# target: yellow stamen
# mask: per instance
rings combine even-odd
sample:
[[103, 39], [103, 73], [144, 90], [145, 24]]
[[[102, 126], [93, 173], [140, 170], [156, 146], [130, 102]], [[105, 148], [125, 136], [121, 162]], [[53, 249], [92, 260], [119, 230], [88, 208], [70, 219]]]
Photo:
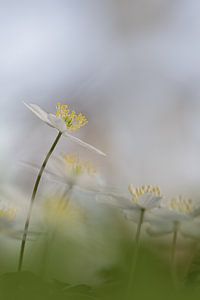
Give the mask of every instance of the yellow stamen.
[[66, 104], [57, 103], [57, 109], [56, 116], [64, 121], [68, 130], [73, 132], [78, 130], [82, 127], [86, 125], [88, 122], [87, 118], [81, 113], [78, 114], [77, 115], [75, 111], [71, 111], [70, 113], [70, 110]]
[[171, 199], [170, 203], [169, 204], [169, 208], [176, 211], [180, 213], [188, 214], [192, 213], [194, 209], [192, 200], [190, 199], [185, 199], [181, 196], [178, 196], [178, 197]]
[[88, 173], [90, 175], [94, 175], [96, 173], [96, 169], [94, 167], [91, 163], [87, 161], [85, 162], [81, 161], [77, 155], [71, 154], [67, 154], [69, 155], [64, 155], [64, 159], [67, 165], [75, 175], [82, 175], [84, 173]]
[[7, 210], [0, 209], [0, 218], [4, 218], [9, 220], [11, 221], [15, 219], [16, 215], [16, 209], [5, 209]]
[[129, 192], [131, 193], [132, 197], [132, 201], [137, 204], [138, 202], [139, 204], [139, 198], [146, 194], [151, 194], [152, 196], [159, 197], [161, 196], [161, 192], [159, 187], [155, 186], [148, 185], [144, 185], [140, 187], [136, 188], [135, 189], [131, 183], [128, 188], [129, 188]]

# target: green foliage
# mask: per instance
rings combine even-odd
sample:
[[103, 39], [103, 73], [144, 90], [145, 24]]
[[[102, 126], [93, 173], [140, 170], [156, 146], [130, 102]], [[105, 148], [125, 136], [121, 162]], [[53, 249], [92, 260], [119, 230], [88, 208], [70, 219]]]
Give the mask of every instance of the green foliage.
[[[169, 265], [151, 250], [141, 245], [140, 254], [137, 262], [134, 279], [131, 285], [131, 288], [128, 292], [128, 284], [130, 263], [134, 249], [134, 245], [125, 243], [121, 247], [121, 252], [114, 264], [106, 267], [101, 268], [93, 275], [98, 279], [97, 283], [85, 284], [83, 278], [88, 278], [87, 274], [92, 266], [88, 262], [88, 268], [83, 269], [79, 269], [78, 265], [74, 265], [75, 273], [80, 271], [83, 283], [74, 283], [47, 276], [34, 272], [28, 271], [3, 273], [0, 278], [1, 300], [39, 300], [60, 300], [90, 300], [94, 299], [101, 300], [112, 300], [135, 299], [174, 300], [199, 299], [199, 293], [198, 288], [193, 286], [195, 276], [191, 276], [190, 272], [187, 279], [184, 283], [179, 284], [178, 287], [174, 284]], [[77, 247], [77, 244], [71, 244], [71, 250], [66, 252], [66, 257], [72, 251], [73, 247]], [[38, 261], [38, 255], [34, 258]], [[33, 259], [30, 265], [33, 265], [34, 259]], [[52, 275], [54, 270], [50, 270]], [[77, 249], [73, 250], [77, 253]]]

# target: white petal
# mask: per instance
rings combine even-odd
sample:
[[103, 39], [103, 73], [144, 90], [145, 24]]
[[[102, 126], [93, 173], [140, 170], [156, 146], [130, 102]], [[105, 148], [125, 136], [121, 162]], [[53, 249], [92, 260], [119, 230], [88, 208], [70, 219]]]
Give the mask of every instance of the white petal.
[[162, 197], [154, 196], [151, 194], [148, 193], [146, 194], [141, 197], [140, 198], [139, 204], [146, 209], [152, 209], [158, 207], [159, 207]]
[[173, 222], [179, 221], [180, 222], [186, 221], [191, 219], [193, 217], [189, 214], [186, 214], [178, 212], [177, 211], [161, 207], [163, 208], [154, 208], [156, 209], [152, 210], [152, 214], [163, 219]]
[[23, 102], [26, 107], [28, 108], [39, 118], [50, 126], [52, 126], [50, 121], [48, 119], [48, 113], [39, 107], [38, 105], [34, 104], [28, 104], [24, 102]]
[[49, 121], [53, 126], [54, 127], [61, 132], [67, 131], [66, 130], [66, 125], [64, 121], [60, 118], [59, 118], [52, 114], [48, 114], [48, 119]]
[[65, 131], [63, 134], [64, 134], [64, 136], [68, 137], [73, 141], [84, 147], [97, 153], [101, 155], [106, 156], [106, 154], [102, 152], [102, 151], [87, 143], [77, 138]]

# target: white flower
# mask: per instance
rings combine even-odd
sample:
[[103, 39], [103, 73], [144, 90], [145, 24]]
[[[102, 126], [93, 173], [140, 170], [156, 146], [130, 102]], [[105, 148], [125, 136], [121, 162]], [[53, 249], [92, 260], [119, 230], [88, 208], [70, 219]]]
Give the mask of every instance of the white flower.
[[48, 231], [48, 227], [58, 230], [63, 230], [66, 235], [67, 230], [68, 232], [73, 231], [77, 229], [77, 225], [83, 225], [86, 219], [86, 215], [84, 210], [75, 202], [77, 201], [72, 201], [71, 196], [60, 197], [54, 196], [56, 197], [51, 197], [46, 199], [43, 202], [41, 207], [44, 218], [44, 225]]
[[142, 209], [149, 210], [154, 208], [159, 207], [162, 198], [161, 193], [159, 187], [155, 186], [147, 185], [142, 186], [138, 188], [134, 188], [132, 184], [130, 185], [129, 186], [129, 192], [131, 193], [132, 197], [132, 201], [137, 207]]
[[66, 137], [70, 138], [73, 141], [79, 144], [84, 147], [96, 152], [101, 155], [105, 156], [105, 153], [91, 145], [85, 142], [70, 134], [69, 132], [74, 132], [78, 130], [82, 127], [88, 122], [85, 116], [80, 113], [76, 115], [75, 111], [70, 111], [68, 107], [68, 105], [61, 105], [59, 102], [57, 105], [57, 110], [56, 115], [49, 113], [48, 113], [38, 106], [39, 105], [33, 104], [28, 104], [24, 103], [26, 107], [30, 109], [35, 115], [48, 125], [56, 129], [60, 132]]
[[192, 199], [183, 198], [182, 196], [178, 196], [173, 198], [168, 201], [165, 201], [161, 202], [161, 206], [153, 211], [153, 213], [157, 216], [162, 217], [160, 218], [170, 220], [173, 222], [184, 221], [190, 220], [197, 216], [199, 212], [199, 205], [198, 205], [192, 201]]
[[[102, 178], [94, 167], [90, 161], [85, 161], [80, 159], [78, 155], [72, 154], [63, 154], [59, 156], [54, 156], [45, 170], [45, 173], [51, 181], [54, 181], [66, 185], [70, 190], [73, 186], [73, 189], [77, 189], [83, 192], [100, 192], [103, 187], [104, 182]], [[26, 166], [31, 167], [38, 170], [40, 168], [33, 164], [22, 162], [22, 164]], [[66, 191], [66, 186], [65, 189]]]
[[163, 201], [160, 208], [157, 208], [151, 211], [154, 216], [150, 221], [151, 226], [147, 230], [148, 233], [152, 235], [160, 235], [172, 233], [177, 225], [181, 233], [187, 232], [187, 228], [189, 229], [193, 220], [199, 214], [200, 206], [196, 203], [195, 203], [190, 199], [184, 198], [180, 196], [173, 198], [168, 201]]
[[111, 193], [107, 192], [107, 195], [101, 196], [97, 196], [97, 200], [102, 203], [111, 205], [115, 206], [119, 208], [123, 211], [126, 218], [132, 221], [137, 222], [139, 221], [141, 210], [145, 210], [145, 220], [148, 220], [149, 216], [149, 212], [154, 208], [159, 207], [162, 198], [161, 193], [159, 187], [155, 186], [147, 185], [136, 188], [133, 187], [133, 185], [129, 185], [129, 191], [132, 195], [132, 199], [129, 199], [128, 197], [110, 192]]
[[[0, 233], [14, 239], [19, 239], [21, 240], [23, 232], [22, 230], [25, 216], [27, 212], [27, 196], [16, 187], [10, 184], [4, 184], [4, 186], [0, 186]], [[40, 220], [41, 214], [37, 205], [34, 213], [34, 227], [33, 225], [34, 231], [29, 231], [29, 239], [32, 239], [42, 233], [35, 230]]]

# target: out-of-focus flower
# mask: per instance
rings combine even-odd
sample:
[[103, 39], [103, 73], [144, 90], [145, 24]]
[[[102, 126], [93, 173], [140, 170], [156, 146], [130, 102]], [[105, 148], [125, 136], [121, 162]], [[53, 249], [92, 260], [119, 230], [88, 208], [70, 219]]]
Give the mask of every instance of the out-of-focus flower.
[[[0, 233], [11, 238], [18, 239], [22, 239], [22, 230], [24, 222], [25, 217], [27, 212], [27, 196], [16, 187], [10, 184], [5, 184], [4, 186], [0, 186]], [[34, 223], [32, 229], [29, 233], [29, 240], [34, 238], [38, 236], [42, 231], [38, 232], [36, 228], [40, 221], [41, 214], [37, 205], [36, 206], [34, 212]]]
[[[96, 191], [100, 191], [103, 186], [103, 179], [97, 171], [94, 166], [90, 161], [85, 161], [81, 159], [78, 155], [69, 153], [71, 154], [62, 154], [59, 156], [54, 156], [47, 167], [44, 172], [50, 178], [48, 179], [67, 185], [70, 189], [71, 187], [80, 189], [83, 191], [89, 191], [93, 192]], [[22, 163], [33, 168], [38, 169], [40, 168], [33, 164], [27, 163]]]
[[14, 220], [15, 216], [16, 218], [16, 214], [17, 210], [14, 208], [0, 208], [0, 219], [4, 219], [10, 221]]
[[45, 200], [42, 207], [45, 225], [49, 226], [55, 230], [59, 230], [64, 228], [64, 231], [68, 231], [72, 230], [73, 231], [77, 228], [73, 228], [73, 227], [85, 222], [86, 218], [85, 212], [76, 203], [70, 199], [70, 194], [69, 196], [58, 198], [60, 197], [52, 197]]
[[71, 173], [75, 175], [75, 176], [79, 176], [85, 174], [87, 174], [93, 176], [96, 174], [96, 170], [92, 164], [91, 162], [87, 161], [84, 162], [79, 159], [78, 155], [72, 154], [66, 154], [68, 155], [64, 155], [63, 157], [66, 163], [69, 167], [71, 171]]
[[148, 213], [153, 209], [160, 206], [161, 201], [162, 197], [160, 189], [156, 186], [146, 185], [140, 187], [134, 188], [133, 185], [129, 185], [129, 191], [132, 197], [130, 200], [127, 196], [122, 196], [109, 192], [103, 196], [97, 196], [97, 200], [102, 203], [115, 206], [121, 209], [124, 213], [126, 218], [135, 222], [138, 222], [138, 219], [140, 215], [141, 210], [145, 210], [145, 221], [148, 217]]
[[177, 221], [175, 222], [182, 221], [186, 220], [184, 221], [190, 220], [197, 216], [199, 214], [200, 210], [200, 206], [191, 199], [188, 199], [181, 196], [178, 196], [173, 198], [168, 201], [162, 200], [160, 208], [153, 209], [153, 213], [157, 216], [161, 217], [164, 221], [166, 218], [169, 222], [170, 219], [172, 222]]
[[168, 201], [163, 201], [160, 208], [155, 208], [152, 212], [155, 218], [153, 218], [150, 221], [151, 226], [147, 230], [148, 233], [152, 235], [158, 235], [167, 234], [173, 232], [175, 227], [178, 227], [179, 231], [187, 231], [187, 228], [194, 219], [199, 214], [200, 210], [200, 206], [192, 201], [192, 199], [183, 198], [181, 195], [177, 197], [173, 198]]
[[133, 204], [142, 209], [148, 210], [151, 209], [155, 208], [159, 206], [162, 198], [160, 190], [160, 188], [156, 186], [147, 185], [139, 187], [140, 188], [134, 188], [132, 184], [130, 185], [129, 186], [129, 192], [130, 192], [132, 196], [132, 200]]
[[0, 232], [6, 231], [6, 229], [10, 228], [13, 224], [16, 218], [17, 210], [17, 208], [6, 202], [2, 200], [0, 200]]
[[24, 103], [26, 106], [28, 108], [39, 118], [48, 125], [56, 129], [66, 137], [70, 138], [73, 141], [88, 149], [98, 153], [99, 154], [105, 156], [105, 153], [91, 145], [85, 142], [70, 134], [69, 132], [74, 132], [78, 130], [82, 127], [86, 125], [88, 121], [84, 115], [80, 113], [76, 115], [75, 111], [70, 111], [68, 107], [68, 105], [61, 105], [59, 102], [57, 105], [57, 110], [56, 115], [49, 113], [48, 113], [38, 106], [39, 105], [33, 104], [28, 104]]
[[62, 180], [66, 185], [66, 183], [72, 186], [77, 186], [88, 189], [93, 189], [91, 188], [96, 186], [97, 187], [100, 183], [101, 185], [101, 178], [96, 170], [90, 161], [85, 161], [80, 159], [78, 155], [72, 154], [68, 154], [66, 155], [62, 155], [53, 159], [52, 161], [51, 168], [52, 169], [54, 174]]
[[[11, 231], [12, 233], [16, 228], [20, 221], [21, 217], [21, 210], [18, 195], [21, 199], [21, 194], [17, 189], [12, 187], [11, 185], [0, 186], [0, 233], [11, 235]], [[23, 201], [23, 199], [20, 200]]]

